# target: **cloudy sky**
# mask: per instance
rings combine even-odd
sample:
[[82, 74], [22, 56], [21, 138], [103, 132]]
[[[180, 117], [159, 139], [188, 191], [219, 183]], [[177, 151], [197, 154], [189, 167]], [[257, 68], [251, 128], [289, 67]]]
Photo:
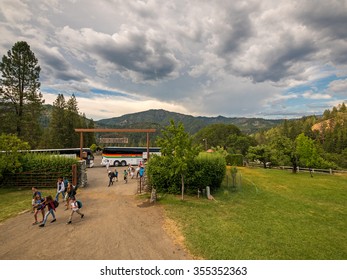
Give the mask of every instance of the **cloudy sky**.
[[108, 0], [0, 0], [0, 53], [2, 57], [18, 41], [26, 41], [39, 60], [41, 89], [47, 104], [52, 104], [60, 92], [67, 99], [75, 93], [81, 112], [96, 120], [152, 109], [161, 109], [198, 116], [233, 116], [276, 118], [290, 118], [319, 113], [345, 101], [347, 96], [347, 0], [243, 0], [224, 1], [184, 0], [167, 1], [151, 0], [134, 1]]

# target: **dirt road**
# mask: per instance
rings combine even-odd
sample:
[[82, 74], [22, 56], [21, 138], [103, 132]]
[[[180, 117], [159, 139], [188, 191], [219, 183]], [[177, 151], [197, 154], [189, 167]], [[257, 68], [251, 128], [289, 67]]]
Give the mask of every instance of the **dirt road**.
[[[70, 211], [64, 211], [65, 206], [61, 203], [56, 212], [57, 222], [50, 224], [51, 217], [50, 215], [44, 228], [32, 225], [34, 218], [30, 212], [21, 214], [0, 224], [0, 260], [19, 260], [23, 259], [34, 260], [66, 260], [70, 259], [81, 260], [175, 260], [193, 259], [188, 252], [184, 250], [170, 233], [175, 228], [163, 229], [167, 225], [162, 207], [158, 205], [151, 205], [145, 200], [136, 195], [137, 186], [136, 179], [130, 180], [126, 185], [121, 177], [113, 186], [107, 187], [108, 181], [106, 168], [96, 166], [88, 170], [88, 186], [78, 191], [76, 197], [83, 202], [82, 212], [86, 215], [82, 220], [79, 215], [74, 215], [72, 224], [66, 225]], [[122, 174], [122, 169], [118, 168], [119, 174]]]

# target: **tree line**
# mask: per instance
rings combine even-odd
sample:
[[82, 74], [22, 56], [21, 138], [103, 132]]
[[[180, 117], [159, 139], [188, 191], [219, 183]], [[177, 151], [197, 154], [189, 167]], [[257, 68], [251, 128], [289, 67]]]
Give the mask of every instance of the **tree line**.
[[194, 135], [194, 142], [200, 144], [201, 148], [206, 150], [210, 148], [226, 156], [232, 154], [241, 154], [244, 162], [260, 162], [265, 168], [270, 165], [281, 166], [292, 166], [295, 172], [298, 166], [310, 168], [321, 168], [325, 169], [332, 168], [347, 168], [347, 110], [346, 106], [343, 102], [342, 104], [325, 111], [322, 116], [309, 116], [291, 120], [285, 120], [280, 124], [268, 130], [258, 132], [254, 134], [250, 135], [243, 134], [235, 125], [215, 124], [207, 126]]
[[[94, 124], [93, 120], [88, 120], [85, 115], [79, 112], [77, 101], [74, 94], [66, 101], [63, 94], [59, 94], [53, 105], [49, 124], [46, 126], [41, 123], [44, 116], [44, 105], [45, 101], [41, 92], [39, 79], [41, 70], [38, 61], [27, 42], [23, 41], [19, 41], [3, 56], [0, 65], [1, 76], [0, 81], [0, 118], [1, 116], [0, 128], [1, 134], [14, 135], [23, 141], [28, 142], [30, 149], [45, 148], [67, 148], [79, 146], [79, 135], [73, 131], [76, 128], [94, 128]], [[96, 142], [94, 134], [88, 134], [84, 140], [85, 146], [89, 146]]]

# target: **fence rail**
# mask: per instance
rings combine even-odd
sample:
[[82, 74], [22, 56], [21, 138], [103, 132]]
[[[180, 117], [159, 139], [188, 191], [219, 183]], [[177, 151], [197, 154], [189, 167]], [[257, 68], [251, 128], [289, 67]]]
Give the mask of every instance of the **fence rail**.
[[[29, 188], [34, 187], [43, 188], [52, 187], [56, 188], [57, 178], [61, 176], [61, 173], [55, 172], [21, 172], [23, 173], [8, 174], [4, 175], [5, 179], [2, 183], [2, 187], [10, 187]], [[70, 181], [72, 180], [72, 176], [66, 178]]]
[[87, 184], [87, 177], [86, 162], [86, 160], [79, 161], [80, 168], [76, 168], [76, 166], [71, 166], [71, 171], [67, 174], [63, 174], [60, 172], [51, 172], [40, 170], [10, 174], [4, 174], [3, 179], [0, 183], [0, 187], [30, 188], [34, 187], [43, 188], [50, 188], [48, 187], [56, 188], [57, 181], [58, 177], [62, 176], [74, 184], [80, 187], [85, 187]]
[[[299, 167], [297, 167], [297, 172], [307, 172], [318, 173], [331, 174], [331, 175], [340, 173], [343, 174], [347, 174], [347, 170], [328, 169], [309, 168]], [[269, 166], [271, 167], [266, 167], [272, 169], [289, 170], [293, 170], [293, 167], [291, 166]], [[253, 167], [262, 167], [263, 169], [264, 165], [262, 164], [251, 164], [248, 166]]]

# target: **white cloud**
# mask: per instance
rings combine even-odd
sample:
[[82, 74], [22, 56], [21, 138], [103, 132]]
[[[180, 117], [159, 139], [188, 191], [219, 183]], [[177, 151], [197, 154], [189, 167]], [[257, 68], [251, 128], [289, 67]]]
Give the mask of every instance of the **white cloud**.
[[[85, 113], [87, 117], [96, 120], [120, 116], [126, 114], [144, 111], [152, 109], [162, 109], [170, 111], [175, 112], [186, 114], [191, 114], [184, 107], [178, 104], [163, 102], [158, 100], [150, 99], [145, 100], [128, 98], [127, 97], [111, 96], [101, 95], [103, 96], [94, 96], [90, 98], [80, 97], [77, 98], [79, 108], [81, 112]], [[47, 93], [43, 93], [44, 98], [47, 104], [52, 104], [56, 100], [57, 96], [56, 94]], [[65, 99], [67, 100], [71, 97], [68, 95], [64, 95]]]
[[332, 97], [331, 95], [327, 94], [317, 93], [309, 91], [307, 92], [306, 92], [302, 94], [304, 98], [309, 99], [314, 99], [312, 100], [319, 99], [331, 99]]
[[347, 95], [347, 79], [343, 79], [345, 80], [336, 80], [330, 83], [329, 86], [329, 90], [330, 90], [337, 93], [342, 93]]
[[0, 8], [0, 12], [4, 17], [8, 23], [13, 24], [19, 22], [23, 22], [29, 20], [30, 20], [33, 15], [32, 11], [30, 11], [30, 7], [24, 2], [20, 0], [2, 0], [1, 3]]
[[[40, 0], [29, 2], [22, 0], [3, 0], [0, 6], [0, 31], [2, 35], [0, 50], [3, 55], [16, 41], [26, 40], [40, 60], [42, 88], [48, 92], [76, 93], [82, 112], [84, 107], [92, 114], [100, 117], [112, 114], [98, 106], [95, 113], [88, 104], [112, 100], [114, 94], [119, 94], [125, 113], [141, 108], [136, 100], [141, 100], [144, 109], [152, 106], [201, 115], [252, 115], [260, 113], [271, 114], [286, 107], [287, 113], [305, 112], [314, 99], [315, 106], [328, 106], [328, 100], [333, 102], [346, 90], [347, 62], [347, 10], [346, 1], [290, 1], [280, 0], [244, 1], [240, 0], [230, 1], [158, 1], [154, 0], [142, 1]], [[340, 77], [328, 85], [326, 77]], [[322, 90], [316, 88], [319, 81], [325, 81]], [[101, 99], [99, 92], [106, 91]]]

